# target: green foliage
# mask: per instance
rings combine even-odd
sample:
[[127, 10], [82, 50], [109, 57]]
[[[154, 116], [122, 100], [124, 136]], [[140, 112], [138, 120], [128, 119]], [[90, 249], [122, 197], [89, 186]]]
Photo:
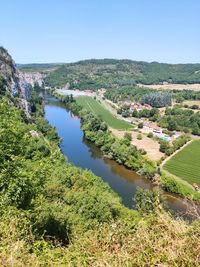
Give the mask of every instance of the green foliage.
[[[190, 255], [198, 255], [198, 249], [195, 245], [199, 243], [199, 236], [195, 237], [199, 231], [198, 225], [194, 226], [188, 226], [182, 222], [178, 222], [163, 213], [163, 219], [159, 216], [160, 204], [160, 197], [154, 192], [137, 192], [137, 206], [140, 211], [146, 214], [154, 214], [154, 216], [140, 218], [136, 211], [129, 210], [122, 206], [119, 198], [104, 182], [89, 171], [84, 171], [67, 163], [54, 141], [51, 141], [52, 135], [48, 136], [48, 131], [44, 135], [32, 124], [26, 124], [23, 120], [19, 111], [14, 107], [9, 105], [7, 99], [0, 103], [0, 168], [0, 183], [1, 187], [0, 202], [0, 225], [1, 247], [0, 258], [5, 266], [57, 266], [78, 265], [92, 266], [102, 264], [102, 254], [105, 259], [106, 264], [120, 266], [121, 263], [130, 265], [142, 266], [145, 257], [145, 262], [150, 263], [164, 262], [173, 263], [175, 258], [174, 253], [172, 258], [165, 251], [173, 248], [177, 241], [179, 252], [176, 257], [177, 262], [180, 262], [180, 253], [182, 253], [181, 262], [185, 263], [194, 262]], [[105, 129], [101, 129], [102, 120], [81, 110], [85, 128], [90, 127], [90, 136], [94, 138], [110, 151], [112, 145], [112, 151], [120, 160], [124, 160], [127, 152], [126, 165], [137, 170], [141, 165], [136, 161], [142, 158], [135, 147], [128, 148], [123, 140], [119, 142]], [[157, 245], [157, 237], [163, 240], [163, 234], [167, 235], [167, 240], [173, 235], [173, 242], [163, 241], [162, 249]], [[139, 244], [145, 244], [153, 241], [152, 245], [156, 251], [149, 251], [149, 244], [147, 248], [143, 247], [139, 250], [134, 248], [140, 248]], [[34, 129], [38, 131], [39, 137], [32, 137], [29, 132]], [[181, 232], [175, 235], [174, 228]], [[72, 103], [72, 107], [76, 110], [79, 109]], [[151, 163], [146, 164], [146, 168], [150, 168]], [[176, 238], [181, 235], [181, 243]], [[188, 227], [187, 232], [180, 229]], [[186, 251], [184, 243], [188, 246]], [[194, 245], [190, 242], [194, 239]], [[190, 239], [185, 240], [189, 235]], [[173, 226], [177, 222], [177, 227]]]
[[[100, 223], [110, 222], [118, 217], [121, 211], [121, 206], [119, 198], [98, 178], [89, 172], [78, 169], [65, 162], [65, 160], [57, 146], [57, 143], [50, 141], [52, 137], [51, 133], [46, 132], [46, 138], [31, 124], [25, 124], [18, 109], [8, 104], [8, 100], [6, 99], [0, 103], [0, 169], [0, 202], [3, 206], [3, 210], [7, 206], [12, 206], [18, 209], [25, 210], [29, 209], [31, 212], [29, 219], [33, 229], [33, 234], [35, 239], [41, 239], [42, 237], [54, 243], [68, 244], [75, 231], [82, 231], [96, 226]], [[103, 126], [97, 124], [101, 121], [92, 121], [90, 127], [97, 129], [102, 131]], [[38, 136], [32, 136], [30, 132], [33, 128], [37, 132]], [[73, 227], [70, 226], [73, 221]], [[40, 118], [44, 123], [44, 119]]]
[[168, 141], [162, 140], [160, 142], [160, 151], [164, 153], [166, 153], [166, 152], [170, 147], [170, 145]]
[[[115, 138], [105, 125], [105, 122], [101, 118], [96, 116], [94, 112], [91, 112], [81, 108], [75, 103], [68, 105], [68, 109], [69, 108], [74, 112], [80, 116], [82, 128], [85, 138], [93, 142], [100, 147], [101, 151], [108, 157], [115, 160], [117, 163], [122, 164], [131, 169], [137, 171], [142, 171], [143, 167], [147, 161], [143, 156], [144, 152], [139, 150], [134, 146], [130, 144], [130, 136], [121, 140]], [[148, 178], [148, 168], [146, 168], [145, 173]], [[151, 177], [152, 173], [152, 169], [149, 175]], [[59, 98], [61, 96], [55, 95]], [[151, 167], [155, 170], [153, 166]]]
[[[137, 192], [137, 208], [146, 214], [142, 217], [135, 211], [125, 208], [118, 197], [100, 178], [95, 176], [92, 172], [75, 167], [68, 163], [58, 147], [58, 139], [56, 133], [41, 116], [43, 112], [41, 105], [41, 100], [35, 93], [31, 91], [32, 120], [25, 122], [21, 113], [17, 108], [11, 105], [10, 99], [4, 98], [0, 104], [0, 235], [0, 261], [2, 266], [103, 266], [154, 266], [159, 264], [183, 266], [197, 266], [199, 251], [199, 233], [200, 229], [198, 221], [192, 225], [176, 220], [164, 212], [160, 213], [160, 196], [154, 192]], [[115, 139], [101, 119], [81, 109], [71, 98], [63, 101], [81, 116], [85, 135], [100, 146], [102, 150], [112, 154], [115, 159], [133, 169], [138, 170], [144, 165], [147, 172], [153, 174], [153, 167], [151, 162], [146, 161], [135, 147], [126, 145], [129, 137], [120, 141]], [[129, 61], [119, 61], [117, 67], [120, 71], [125, 69]], [[100, 64], [113, 64], [113, 60], [103, 60]], [[80, 62], [81, 66], [87, 64], [86, 62]]]
[[[150, 63], [127, 60], [101, 59], [100, 60], [92, 59], [69, 64], [57, 65], [55, 69], [49, 73], [45, 80], [47, 85], [53, 87], [61, 87], [69, 83], [70, 88], [76, 88], [82, 90], [89, 89], [96, 90], [102, 88], [111, 88], [117, 85], [121, 87], [132, 86], [136, 83], [151, 84], [166, 82], [173, 83], [199, 83], [200, 81], [199, 71], [200, 67], [199, 64], [165, 64], [154, 62]], [[51, 67], [52, 69], [56, 66], [41, 65], [42, 69]], [[40, 67], [36, 65], [37, 66], [27, 66], [30, 68]]]
[[[136, 170], [140, 168], [142, 163], [142, 156], [140, 152], [134, 146], [130, 145], [130, 137], [128, 134], [128, 138], [125, 138], [121, 140], [121, 141], [113, 137], [113, 136], [105, 127], [103, 131], [102, 129], [102, 125], [104, 122], [93, 114], [91, 113], [85, 113], [85, 114], [81, 116], [82, 129], [83, 129], [85, 137], [93, 142], [100, 147], [103, 152], [111, 158], [117, 161], [118, 163], [123, 164], [128, 167], [132, 169]], [[133, 161], [134, 164], [131, 164], [130, 161]]]
[[125, 132], [124, 137], [124, 139], [128, 140], [127, 141], [127, 145], [129, 145], [130, 144], [132, 140], [132, 136], [131, 133], [127, 132]]
[[170, 192], [177, 194], [181, 196], [184, 196], [190, 199], [194, 200], [198, 202], [200, 201], [200, 193], [195, 191], [194, 190], [191, 186], [184, 181], [175, 177], [169, 175], [164, 172], [161, 177], [161, 182], [162, 186], [165, 191]]
[[134, 198], [135, 204], [136, 209], [141, 212], [146, 214], [151, 213], [160, 212], [164, 203], [164, 197], [160, 190], [157, 189], [151, 190], [146, 189], [146, 190], [139, 187], [138, 187]]
[[152, 89], [135, 86], [124, 86], [122, 87], [113, 87], [113, 88], [106, 91], [104, 95], [105, 95], [105, 97], [115, 103], [120, 102], [118, 101], [131, 100], [140, 101], [143, 95], [149, 94], [150, 92], [154, 92], [156, 91]]
[[171, 145], [170, 144], [168, 141], [162, 140], [160, 142], [160, 151], [164, 153], [168, 156], [169, 156], [175, 152], [175, 151], [179, 149], [184, 145], [191, 139], [190, 136], [186, 135], [183, 135], [179, 137], [173, 141]]
[[200, 112], [198, 112], [194, 113], [194, 111], [187, 109], [183, 109], [179, 107], [175, 107], [173, 108], [167, 108], [165, 112], [165, 115], [158, 120], [158, 122], [159, 126], [167, 128], [167, 129], [172, 131], [174, 130], [189, 131], [196, 135], [200, 135]]
[[139, 129], [142, 129], [143, 127], [143, 123], [139, 123], [138, 126]]
[[0, 75], [0, 97], [4, 95], [5, 95], [6, 91], [5, 85], [5, 81], [3, 77]]
[[147, 137], [152, 138], [154, 137], [152, 136], [154, 136], [152, 132], [149, 132], [147, 136]]
[[138, 134], [137, 137], [138, 140], [142, 140], [143, 138], [141, 134]]
[[151, 93], [143, 95], [143, 97], [141, 99], [141, 103], [144, 104], [148, 104], [152, 106], [153, 107], [159, 108], [162, 107], [171, 106], [172, 104], [172, 95], [170, 93], [156, 92], [155, 93]]

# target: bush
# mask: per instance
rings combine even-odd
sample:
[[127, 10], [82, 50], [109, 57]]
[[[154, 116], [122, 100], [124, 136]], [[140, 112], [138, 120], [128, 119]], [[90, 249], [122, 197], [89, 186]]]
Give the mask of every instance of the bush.
[[143, 128], [143, 123], [142, 122], [138, 124], [138, 128], [141, 129]]
[[142, 140], [143, 138], [141, 134], [138, 134], [137, 137], [138, 140]]
[[152, 136], [154, 136], [152, 132], [149, 132], [147, 136], [147, 137], [152, 138], [154, 137]]
[[131, 133], [126, 132], [124, 135], [124, 138], [128, 140], [129, 140], [130, 143], [132, 141], [132, 137]]
[[148, 214], [157, 212], [161, 210], [163, 205], [164, 205], [164, 198], [160, 190], [154, 189], [155, 190], [150, 190], [146, 189], [146, 190], [143, 189], [138, 187], [134, 198], [135, 206], [137, 210], [143, 213], [147, 213]]

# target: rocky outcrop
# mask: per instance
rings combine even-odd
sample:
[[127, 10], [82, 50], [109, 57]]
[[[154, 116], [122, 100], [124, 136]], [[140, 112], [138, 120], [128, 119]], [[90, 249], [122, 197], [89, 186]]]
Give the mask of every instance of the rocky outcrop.
[[33, 87], [34, 87], [36, 83], [37, 84], [41, 87], [44, 85], [44, 79], [46, 76], [46, 74], [38, 72], [22, 72], [21, 70], [20, 74], [20, 78], [24, 80]]
[[0, 48], [0, 77], [2, 82], [3, 80], [3, 84], [5, 91], [5, 92], [10, 98], [11, 99], [15, 99], [15, 101], [16, 105], [20, 107], [20, 109], [24, 111], [24, 112], [27, 117], [30, 117], [30, 110], [28, 101], [29, 95], [29, 86], [25, 79], [21, 77], [19, 72], [14, 61], [5, 48], [1, 47]]

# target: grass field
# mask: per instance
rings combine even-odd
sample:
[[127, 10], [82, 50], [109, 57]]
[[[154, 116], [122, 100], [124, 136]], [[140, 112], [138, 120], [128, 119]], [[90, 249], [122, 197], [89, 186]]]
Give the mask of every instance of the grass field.
[[164, 170], [165, 169], [172, 174], [173, 174], [185, 180], [191, 184], [194, 183], [198, 183], [196, 184], [200, 185], [200, 140], [195, 140], [184, 148], [170, 159], [164, 166]]
[[76, 97], [76, 99], [77, 103], [87, 110], [92, 112], [96, 114], [97, 115], [101, 116], [104, 121], [112, 128], [121, 130], [130, 129], [134, 127], [129, 123], [125, 121], [121, 120], [117, 118], [106, 109], [97, 101], [91, 97], [87, 96], [79, 96], [81, 97]]

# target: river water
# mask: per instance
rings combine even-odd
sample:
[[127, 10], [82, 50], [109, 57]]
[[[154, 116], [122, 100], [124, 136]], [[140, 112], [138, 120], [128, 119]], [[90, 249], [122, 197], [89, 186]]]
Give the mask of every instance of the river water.
[[[51, 96], [45, 96], [45, 116], [51, 125], [56, 128], [59, 136], [62, 139], [60, 147], [64, 155], [67, 155], [68, 161], [79, 167], [90, 169], [95, 174], [100, 177], [121, 197], [123, 202], [127, 207], [132, 208], [134, 207], [133, 198], [137, 187], [152, 189], [153, 187], [152, 183], [147, 179], [138, 175], [134, 172], [125, 168], [125, 167], [118, 164], [115, 161], [104, 158], [99, 148], [92, 143], [84, 139], [83, 133], [80, 126], [80, 122], [79, 118], [75, 116], [57, 99]], [[170, 210], [176, 214], [187, 218], [186, 212], [188, 204], [183, 199], [172, 194], [165, 193], [167, 204]]]

